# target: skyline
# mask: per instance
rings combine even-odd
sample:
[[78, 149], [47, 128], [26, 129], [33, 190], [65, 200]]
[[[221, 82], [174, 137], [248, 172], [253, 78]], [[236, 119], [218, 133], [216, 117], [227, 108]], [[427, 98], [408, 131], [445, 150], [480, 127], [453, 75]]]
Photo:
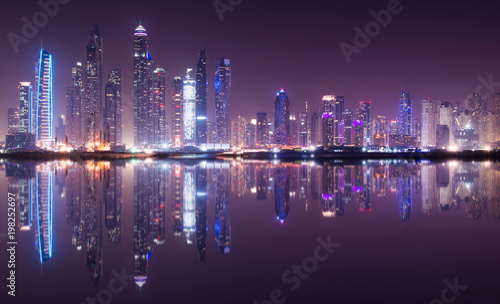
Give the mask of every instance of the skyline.
[[[370, 100], [374, 103], [372, 117], [383, 114], [391, 118], [397, 114], [397, 97], [403, 87], [410, 92], [415, 103], [428, 97], [462, 103], [468, 95], [482, 85], [479, 94], [489, 93], [487, 83], [495, 80], [495, 72], [499, 66], [493, 55], [498, 47], [486, 41], [493, 41], [494, 31], [488, 24], [487, 12], [478, 7], [468, 7], [462, 4], [447, 8], [457, 12], [440, 31], [447, 32], [441, 42], [430, 48], [438, 53], [453, 47], [452, 56], [429, 55], [424, 45], [409, 52], [391, 52], [386, 57], [380, 54], [385, 47], [385, 53], [394, 47], [394, 35], [405, 33], [405, 43], [409, 47], [427, 40], [437, 39], [433, 35], [415, 40], [415, 21], [418, 15], [430, 7], [425, 3], [401, 3], [405, 8], [401, 14], [392, 17], [392, 21], [360, 54], [353, 55], [351, 64], [347, 64], [338, 46], [341, 41], [352, 42], [354, 25], [361, 27], [372, 18], [369, 12], [385, 9], [387, 1], [359, 5], [357, 10], [347, 3], [331, 4], [311, 8], [312, 16], [304, 16], [305, 20], [292, 25], [287, 29], [270, 21], [257, 24], [250, 22], [257, 15], [267, 16], [278, 9], [289, 16], [298, 16], [298, 8], [292, 4], [277, 8], [274, 3], [265, 5], [266, 10], [259, 9], [259, 3], [243, 3], [221, 21], [209, 2], [205, 10], [193, 8], [188, 13], [201, 17], [192, 22], [171, 22], [176, 26], [164, 27], [156, 14], [144, 8], [135, 13], [141, 18], [119, 13], [126, 8], [120, 8], [116, 18], [109, 19], [84, 9], [77, 0], [59, 7], [59, 13], [51, 19], [28, 44], [19, 46], [19, 53], [15, 54], [10, 43], [3, 45], [2, 53], [11, 59], [3, 65], [16, 73], [7, 80], [2, 76], [2, 87], [6, 93], [3, 102], [4, 106], [16, 106], [17, 85], [22, 81], [31, 81], [32, 62], [30, 53], [35, 53], [39, 42], [43, 37], [43, 45], [54, 57], [54, 118], [63, 113], [65, 88], [70, 85], [70, 67], [84, 58], [84, 47], [89, 27], [98, 22], [105, 38], [103, 71], [121, 67], [123, 75], [123, 104], [130, 102], [131, 94], [132, 67], [130, 34], [141, 19], [147, 28], [156, 64], [165, 68], [168, 82], [176, 75], [184, 75], [186, 68], [195, 68], [200, 47], [207, 46], [208, 99], [208, 118], [215, 121], [213, 81], [216, 57], [225, 56], [231, 58], [233, 79], [231, 110], [231, 120], [245, 113], [272, 112], [274, 94], [283, 87], [291, 99], [291, 113], [298, 115], [304, 111], [304, 101], [310, 102], [309, 114], [318, 110], [323, 95], [332, 94], [346, 96], [346, 108], [353, 109], [360, 100]], [[330, 8], [335, 6], [351, 17], [349, 22], [339, 22], [339, 31], [323, 24], [318, 15], [323, 13], [319, 8]], [[457, 23], [465, 26], [466, 22], [460, 21], [460, 12], [472, 13], [480, 9], [482, 14], [465, 32]], [[261, 44], [256, 45], [251, 33], [265, 26], [269, 29], [264, 31]], [[13, 24], [20, 24], [19, 9], [13, 8], [6, 20]], [[471, 46], [464, 44], [460, 47], [456, 44], [465, 41], [473, 35], [477, 52], [470, 52]], [[339, 38], [333, 42], [328, 39], [321, 39], [312, 44], [304, 43], [322, 34]], [[303, 30], [295, 33], [296, 39], [289, 36], [299, 25], [310, 20], [315, 21]], [[71, 32], [63, 45], [53, 37], [61, 34], [62, 29]], [[172, 11], [186, 12], [186, 4], [171, 4]], [[130, 125], [124, 129], [124, 141], [130, 145]], [[441, 8], [434, 3], [426, 16], [431, 17]], [[201, 21], [207, 28], [197, 34], [192, 31]], [[101, 4], [96, 2], [94, 6], [106, 12], [111, 4]], [[420, 30], [437, 25], [435, 20], [429, 24], [418, 24]], [[20, 26], [3, 26], [10, 32], [19, 32]], [[281, 31], [278, 43], [270, 37]], [[259, 48], [263, 55], [261, 60], [256, 60]], [[78, 7], [84, 17], [73, 13]], [[33, 12], [41, 9], [33, 2]], [[161, 10], [167, 18], [172, 12]], [[416, 60], [407, 60], [406, 56], [413, 56]], [[236, 33], [238, 43], [232, 43]], [[166, 34], [175, 33], [171, 40]], [[456, 72], [458, 61], [461, 73]], [[264, 66], [267, 73], [259, 73]], [[417, 108], [413, 116], [420, 116]], [[7, 125], [1, 127], [6, 134]], [[171, 89], [167, 86], [167, 97]]]

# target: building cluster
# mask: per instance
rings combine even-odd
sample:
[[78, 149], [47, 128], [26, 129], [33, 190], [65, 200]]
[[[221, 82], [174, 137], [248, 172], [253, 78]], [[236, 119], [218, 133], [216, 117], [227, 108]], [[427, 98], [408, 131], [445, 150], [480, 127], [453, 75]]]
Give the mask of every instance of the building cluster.
[[[368, 150], [385, 148], [482, 149], [497, 147], [500, 137], [500, 93], [492, 94], [486, 101], [477, 93], [470, 94], [462, 107], [459, 103], [428, 99], [422, 101], [421, 121], [414, 113], [415, 105], [408, 92], [403, 90], [398, 103], [398, 114], [395, 120], [388, 120], [387, 116], [377, 116], [371, 115], [372, 101], [360, 101], [358, 109], [351, 110], [345, 107], [345, 96], [325, 95], [318, 111], [311, 111], [309, 102], [305, 101], [305, 110], [297, 115], [291, 112], [290, 101], [284, 89], [278, 92], [274, 104], [274, 117], [269, 117], [266, 112], [257, 112], [255, 117], [239, 117], [230, 120], [231, 96], [231, 61], [227, 58], [217, 58], [215, 64], [215, 121], [208, 121], [207, 96], [208, 88], [205, 47], [201, 49], [195, 71], [189, 67], [184, 78], [175, 75], [171, 84], [171, 96], [167, 98], [167, 71], [155, 64], [150, 53], [147, 31], [141, 23], [135, 30], [133, 37], [133, 103], [134, 147], [140, 149], [164, 150], [168, 149], [181, 150], [185, 149], [224, 150], [243, 148], [322, 147], [326, 150], [335, 150], [346, 147], [364, 148]], [[74, 65], [71, 70], [71, 85], [66, 92], [66, 112], [59, 119], [58, 127], [54, 126], [52, 77], [52, 56], [42, 48], [36, 61], [34, 82], [21, 82], [19, 86], [19, 108], [8, 108], [8, 133], [6, 139], [6, 149], [52, 149], [70, 151], [75, 149], [90, 151], [107, 150], [124, 151], [123, 139], [124, 119], [128, 121], [124, 108], [121, 68], [116, 68], [104, 73], [103, 68], [103, 37], [99, 25], [95, 24], [91, 29], [85, 51], [85, 60]], [[487, 110], [488, 101], [493, 111]]]

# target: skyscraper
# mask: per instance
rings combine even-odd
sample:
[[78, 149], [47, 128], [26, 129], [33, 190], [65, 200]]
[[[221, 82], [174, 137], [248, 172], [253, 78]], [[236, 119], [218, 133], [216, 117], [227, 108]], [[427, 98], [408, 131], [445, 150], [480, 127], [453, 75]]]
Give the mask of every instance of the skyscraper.
[[[109, 72], [108, 77], [108, 83], [106, 86], [105, 117], [104, 124], [105, 122], [105, 128], [106, 140], [108, 140], [111, 146], [121, 145], [122, 143], [123, 126], [122, 117], [122, 78], [120, 69], [114, 69]], [[108, 90], [110, 90], [110, 95], [108, 95]]]
[[81, 62], [77, 62], [77, 64], [72, 67], [72, 86], [67, 88], [66, 99], [66, 122], [67, 120], [66, 132], [68, 139], [68, 143], [76, 147], [81, 146], [83, 142], [82, 133], [89, 121], [89, 117], [82, 117], [82, 105], [83, 83], [83, 67]]
[[349, 146], [353, 145], [353, 131], [354, 113], [350, 110], [345, 108], [344, 113], [344, 145]]
[[188, 69], [186, 75], [184, 82], [183, 93], [183, 108], [184, 130], [184, 144], [187, 146], [195, 146], [196, 142], [196, 115], [195, 111], [196, 103], [196, 81], [189, 75], [192, 69]]
[[311, 130], [311, 144], [312, 146], [316, 146], [319, 145], [320, 139], [320, 129], [319, 116], [317, 112], [314, 112], [311, 116], [311, 124], [310, 122]]
[[207, 129], [208, 112], [207, 111], [207, 100], [208, 86], [206, 68], [206, 60], [205, 47], [200, 50], [199, 60], [197, 65], [196, 74], [196, 107], [195, 111], [196, 117], [196, 145], [199, 146], [208, 142]]
[[150, 104], [149, 100], [150, 86], [150, 58], [148, 47], [148, 39], [146, 30], [141, 24], [135, 29], [134, 38], [134, 145], [138, 147], [149, 145], [148, 136], [150, 132], [148, 125], [150, 115], [148, 109]]
[[334, 141], [336, 145], [342, 145], [344, 141], [343, 135], [344, 111], [344, 97], [342, 96], [337, 96], [335, 99], [335, 107], [334, 128]]
[[154, 70], [153, 77], [152, 97], [153, 101], [153, 111], [152, 115], [153, 123], [153, 143], [154, 145], [162, 147], [167, 144], [167, 128], [166, 105], [166, 71], [162, 68], [158, 68]]
[[496, 93], [492, 95], [493, 103], [493, 111], [496, 115], [497, 116], [496, 131], [496, 141], [500, 141], [500, 93]]
[[8, 107], [8, 134], [11, 135], [17, 133], [19, 133], [20, 129], [20, 112], [19, 108]]
[[230, 59], [224, 58], [219, 58], [216, 60], [215, 89], [216, 124], [217, 134], [216, 142], [220, 144], [230, 144], [230, 119], [229, 115], [230, 111], [231, 83], [231, 68]]
[[290, 128], [290, 103], [288, 97], [283, 89], [277, 94], [275, 102], [275, 143], [284, 146], [288, 145], [291, 139]]
[[258, 112], [257, 115], [256, 137], [256, 145], [259, 147], [263, 147], [267, 145], [268, 144], [268, 140], [267, 119], [267, 113], [265, 112]]
[[371, 101], [360, 101], [359, 115], [359, 119], [363, 122], [364, 130], [364, 136], [363, 140], [365, 145], [369, 147], [372, 143], [372, 130], [371, 109]]
[[40, 52], [39, 57], [36, 63], [36, 75], [35, 79], [36, 83], [35, 89], [36, 89], [37, 102], [36, 129], [36, 135], [37, 145], [43, 148], [47, 148], [52, 147], [54, 137], [53, 134], [53, 77], [52, 56], [45, 50], [41, 49]]
[[182, 109], [183, 99], [183, 82], [181, 77], [175, 77], [172, 84], [172, 91], [171, 126], [171, 141], [172, 139], [171, 146], [174, 148], [179, 148], [183, 147], [184, 140], [183, 139], [184, 134], [183, 129], [184, 124], [183, 121], [183, 113]]
[[103, 41], [99, 26], [96, 22], [92, 28], [89, 37], [88, 43], [86, 49], [86, 60], [84, 72], [84, 94], [82, 102], [82, 121], [83, 125], [82, 128], [85, 132], [83, 140], [85, 143], [90, 142], [94, 142], [100, 139], [103, 127], [103, 120], [102, 87], [102, 79]]
[[413, 130], [412, 126], [413, 118], [413, 105], [409, 93], [403, 90], [401, 96], [399, 100], [399, 108], [397, 124], [398, 126], [398, 135], [406, 135], [413, 136]]
[[307, 114], [306, 112], [299, 114], [299, 145], [303, 147], [306, 147], [308, 143], [308, 130], [307, 126], [308, 126], [307, 118]]
[[437, 116], [438, 118], [437, 111], [437, 102], [433, 102], [431, 99], [422, 100], [422, 128], [421, 145], [422, 147], [431, 148], [436, 147], [436, 136]]
[[31, 124], [32, 120], [32, 89], [30, 82], [21, 82], [19, 87], [20, 93], [20, 106], [19, 111], [20, 115], [19, 126], [19, 132], [24, 133], [33, 133]]
[[327, 95], [323, 97], [322, 104], [322, 144], [325, 149], [335, 146], [335, 101], [336, 97], [332, 95]]

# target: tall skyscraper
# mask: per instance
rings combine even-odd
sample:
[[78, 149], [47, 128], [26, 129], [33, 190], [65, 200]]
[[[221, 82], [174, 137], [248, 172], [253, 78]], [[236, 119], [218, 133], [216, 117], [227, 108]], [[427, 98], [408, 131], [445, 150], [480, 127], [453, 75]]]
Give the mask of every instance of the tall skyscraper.
[[149, 140], [150, 130], [148, 122], [150, 121], [149, 105], [150, 105], [149, 95], [150, 91], [150, 81], [151, 77], [150, 72], [150, 63], [151, 59], [148, 48], [148, 36], [145, 28], [141, 24], [135, 29], [134, 38], [134, 145], [138, 147], [149, 145]]
[[187, 146], [195, 146], [196, 142], [196, 114], [195, 110], [196, 104], [196, 81], [189, 75], [192, 69], [188, 69], [186, 75], [184, 82], [183, 93], [183, 108], [184, 130], [184, 144]]
[[455, 121], [453, 115], [453, 104], [449, 102], [445, 101], [438, 101], [438, 107], [437, 112], [438, 110], [437, 124], [440, 125], [444, 125], [448, 126], [449, 133], [449, 137], [448, 142], [451, 144], [453, 140], [453, 136], [452, 135], [455, 123]]
[[306, 112], [299, 114], [299, 122], [298, 120], [299, 128], [299, 142], [298, 142], [300, 146], [305, 147], [308, 145], [308, 127], [307, 114]]
[[332, 148], [335, 144], [335, 101], [336, 97], [332, 95], [327, 95], [323, 97], [322, 104], [322, 144], [325, 149]]
[[[107, 134], [107, 138], [111, 146], [120, 145], [122, 144], [123, 131], [122, 112], [122, 80], [121, 69], [113, 69], [108, 74], [108, 84], [105, 88], [108, 89], [108, 85], [112, 87], [111, 91], [114, 93], [113, 98], [109, 104], [107, 98], [106, 99], [105, 108], [105, 134]], [[106, 90], [106, 97], [109, 97], [107, 90]]]
[[35, 84], [37, 105], [36, 126], [36, 135], [37, 145], [43, 148], [48, 148], [52, 147], [54, 138], [53, 133], [53, 76], [52, 55], [42, 49], [40, 51], [39, 57], [36, 63], [36, 71]]
[[172, 135], [171, 136], [171, 146], [174, 148], [182, 148], [184, 142], [183, 138], [184, 134], [183, 130], [184, 126], [183, 119], [183, 82], [181, 77], [175, 77], [172, 84], [172, 94], [171, 131]]
[[168, 139], [167, 130], [166, 101], [166, 71], [162, 68], [156, 68], [153, 73], [153, 85], [152, 89], [153, 109], [152, 113], [153, 125], [153, 144], [160, 147], [164, 147], [167, 143], [167, 137]]
[[68, 139], [68, 143], [75, 147], [80, 147], [83, 143], [82, 130], [85, 130], [89, 122], [89, 117], [83, 117], [82, 112], [83, 109], [82, 98], [84, 92], [83, 87], [83, 67], [81, 62], [77, 62], [77, 64], [72, 67], [72, 86], [67, 88], [66, 97], [66, 122], [67, 120], [66, 132]]
[[314, 112], [311, 116], [311, 124], [310, 122], [311, 130], [311, 144], [312, 146], [316, 146], [320, 145], [320, 129], [319, 116], [317, 112]]
[[231, 87], [231, 68], [230, 59], [224, 58], [219, 58], [216, 60], [215, 89], [215, 96], [216, 118], [217, 137], [216, 140], [218, 144], [230, 144], [230, 119], [229, 115], [230, 111]]
[[8, 134], [10, 135], [21, 132], [20, 131], [20, 112], [19, 108], [8, 107]]
[[269, 142], [268, 141], [267, 118], [267, 113], [265, 112], [258, 112], [257, 115], [256, 136], [256, 144], [258, 147], [262, 147], [266, 146]]
[[500, 93], [496, 93], [492, 95], [493, 103], [493, 111], [496, 115], [497, 116], [496, 131], [496, 141], [500, 141]]
[[422, 100], [422, 129], [421, 142], [421, 146], [427, 148], [432, 148], [436, 147], [436, 138], [437, 116], [438, 118], [437, 111], [437, 103], [429, 99], [425, 99], [427, 100]]
[[104, 140], [112, 146], [121, 145], [122, 141], [122, 132], [123, 128], [122, 123], [122, 118], [121, 77], [121, 70], [117, 69], [109, 72], [108, 78], [108, 82], [105, 88], [104, 130]]
[[20, 106], [19, 111], [20, 115], [19, 126], [19, 132], [24, 133], [33, 133], [31, 124], [32, 120], [32, 111], [33, 113], [32, 104], [32, 88], [30, 82], [21, 82], [19, 87], [20, 93]]
[[399, 100], [399, 108], [397, 124], [398, 126], [398, 135], [406, 135], [413, 136], [413, 130], [412, 126], [413, 118], [413, 105], [409, 93], [403, 90], [401, 96]]
[[86, 49], [86, 59], [84, 73], [84, 94], [82, 104], [82, 113], [83, 117], [82, 122], [83, 123], [82, 130], [85, 130], [83, 141], [86, 143], [90, 142], [94, 142], [101, 139], [103, 127], [103, 119], [102, 88], [103, 84], [102, 80], [103, 40], [99, 26], [96, 22], [92, 28], [89, 37], [88, 43]]
[[284, 90], [280, 90], [275, 101], [275, 143], [284, 146], [288, 145], [291, 139], [290, 128], [290, 103], [287, 95]]
[[360, 101], [359, 115], [359, 119], [363, 122], [364, 130], [364, 145], [368, 146], [372, 145], [372, 130], [371, 109], [371, 101]]
[[335, 107], [334, 128], [334, 141], [336, 145], [342, 145], [344, 141], [343, 135], [344, 113], [344, 97], [342, 96], [337, 96], [335, 99]]
[[350, 110], [345, 108], [344, 113], [344, 145], [349, 146], [353, 145], [353, 131], [354, 113]]
[[202, 48], [200, 51], [199, 59], [196, 70], [196, 107], [195, 111], [196, 117], [196, 145], [199, 146], [208, 143], [207, 128], [208, 113], [207, 110], [207, 102], [208, 86], [206, 68], [206, 57], [205, 48]]

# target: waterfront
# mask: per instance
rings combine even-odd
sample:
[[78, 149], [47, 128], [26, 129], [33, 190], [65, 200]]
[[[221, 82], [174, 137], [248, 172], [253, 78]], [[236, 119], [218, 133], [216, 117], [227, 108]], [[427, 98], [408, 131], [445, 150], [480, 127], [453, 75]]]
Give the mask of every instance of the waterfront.
[[[7, 193], [15, 193], [17, 204], [17, 303], [64, 299], [64, 303], [84, 303], [105, 293], [117, 272], [133, 276], [134, 280], [125, 280], [120, 292], [112, 293], [113, 303], [158, 302], [163, 296], [166, 303], [265, 303], [273, 290], [281, 290], [286, 303], [323, 303], [327, 299], [342, 303], [428, 303], [441, 297], [445, 279], [452, 282], [456, 276], [460, 284], [467, 286], [455, 303], [494, 303], [500, 293], [495, 290], [500, 266], [500, 164], [496, 162], [465, 162], [454, 160], [440, 162], [396, 160], [318, 161], [156, 160], [93, 161], [75, 162], [68, 160], [36, 162], [18, 160], [3, 161], [0, 174], [1, 194], [7, 202]], [[292, 291], [295, 274], [282, 279], [283, 274], [312, 256], [319, 239], [329, 239], [339, 245], [329, 257], [301, 279], [299, 287]], [[6, 202], [0, 212], [2, 232], [6, 226]], [[7, 254], [2, 250], [1, 261], [7, 261]]]

